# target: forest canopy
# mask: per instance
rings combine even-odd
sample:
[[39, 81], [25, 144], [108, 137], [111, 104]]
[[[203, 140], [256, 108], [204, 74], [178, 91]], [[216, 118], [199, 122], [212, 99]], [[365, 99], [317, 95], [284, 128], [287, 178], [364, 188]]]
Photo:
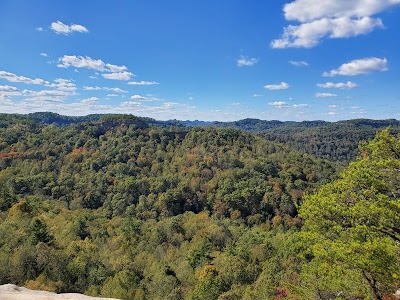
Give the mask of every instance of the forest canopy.
[[[90, 295], [129, 299], [332, 299], [333, 295], [339, 299], [372, 299], [376, 296], [392, 293], [398, 284], [399, 220], [398, 187], [399, 141], [387, 131], [380, 133], [371, 143], [361, 146], [361, 157], [340, 173], [341, 167], [337, 163], [317, 158], [253, 134], [232, 128], [172, 126], [160, 126], [143, 118], [116, 115], [100, 116], [64, 124], [51, 123], [19, 115], [0, 115], [0, 265], [0, 284], [13, 283], [31, 288], [62, 292], [78, 292]], [[336, 257], [329, 252], [340, 248]]]

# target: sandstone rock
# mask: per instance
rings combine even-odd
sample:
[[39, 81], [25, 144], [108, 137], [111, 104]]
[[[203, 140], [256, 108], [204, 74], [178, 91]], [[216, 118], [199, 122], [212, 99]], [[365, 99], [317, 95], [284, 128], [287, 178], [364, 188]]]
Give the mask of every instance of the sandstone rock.
[[0, 286], [0, 300], [117, 300], [113, 298], [100, 298], [87, 296], [80, 294], [74, 293], [58, 294], [50, 292], [44, 291], [31, 290], [23, 287], [19, 287], [13, 284], [6, 284]]

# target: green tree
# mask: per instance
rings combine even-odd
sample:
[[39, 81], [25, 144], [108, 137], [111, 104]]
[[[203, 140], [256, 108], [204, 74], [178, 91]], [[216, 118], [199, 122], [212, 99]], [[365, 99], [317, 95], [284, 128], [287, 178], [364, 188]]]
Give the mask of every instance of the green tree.
[[368, 285], [373, 299], [383, 299], [384, 294], [391, 294], [399, 283], [400, 271], [400, 188], [400, 139], [390, 135], [389, 129], [380, 132], [370, 143], [359, 146], [363, 155], [343, 171], [340, 178], [335, 182], [325, 185], [317, 192], [306, 197], [300, 209], [300, 215], [305, 221], [303, 234], [310, 244], [311, 253], [307, 255], [315, 267], [313, 272], [318, 275], [321, 281], [335, 275], [338, 280], [353, 272], [354, 285], [357, 285], [356, 278], [363, 278], [364, 283]]
[[31, 242], [34, 246], [40, 242], [46, 243], [47, 244], [51, 242], [52, 238], [48, 231], [47, 226], [45, 223], [38, 218], [35, 218], [32, 222], [30, 226], [31, 236]]

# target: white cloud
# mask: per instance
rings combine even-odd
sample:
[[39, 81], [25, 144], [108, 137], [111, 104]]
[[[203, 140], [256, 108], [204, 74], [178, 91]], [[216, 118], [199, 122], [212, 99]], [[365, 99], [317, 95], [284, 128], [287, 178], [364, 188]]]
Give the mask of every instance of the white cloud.
[[365, 74], [377, 71], [384, 71], [388, 70], [387, 65], [387, 59], [385, 58], [382, 59], [374, 57], [370, 57], [372, 58], [368, 58], [353, 60], [347, 63], [343, 64], [338, 68], [330, 71], [331, 72], [324, 72], [323, 75], [325, 77], [331, 77], [339, 75], [354, 76], [354, 75]]
[[58, 89], [58, 90], [67, 91], [74, 91], [77, 89], [76, 84], [72, 82], [72, 80], [63, 79], [61, 78], [57, 78], [59, 79], [55, 79], [53, 84], [49, 85], [50, 87], [54, 87]]
[[136, 94], [132, 96], [131, 95], [130, 99], [142, 102], [151, 102], [162, 101], [163, 99], [158, 98], [153, 95], [149, 94], [143, 95]]
[[309, 105], [307, 104], [290, 104], [286, 102], [282, 101], [277, 101], [268, 103], [270, 105], [275, 107], [276, 108], [300, 108], [309, 107]]
[[36, 30], [38, 31], [42, 31], [45, 30], [41, 27], [37, 27]]
[[131, 81], [127, 83], [130, 85], [156, 85], [160, 83], [153, 81], [141, 81], [137, 82], [135, 81]]
[[105, 65], [106, 65], [102, 60], [98, 59], [98, 60], [90, 58], [91, 57], [85, 56], [87, 57], [79, 56], [74, 56], [65, 55], [61, 58], [58, 59], [61, 63], [57, 65], [58, 67], [67, 68], [71, 66], [73, 67], [80, 68], [85, 68], [92, 69], [100, 71], [104, 71], [105, 69]]
[[[132, 76], [134, 74], [124, 71], [128, 69], [126, 66], [120, 66], [107, 63], [104, 62], [100, 59], [93, 59], [87, 56], [79, 56], [71, 55], [73, 56], [65, 55], [57, 60], [61, 63], [56, 66], [63, 68], [73, 67], [78, 68], [84, 68], [91, 69], [103, 72], [116, 72], [118, 73], [103, 74], [104, 75], [112, 75], [111, 77], [116, 76], [125, 76], [125, 78], [129, 78], [126, 76], [128, 75]], [[118, 75], [113, 75], [115, 74], [120, 74]], [[123, 80], [129, 80], [125, 79]]]
[[300, 67], [305, 67], [310, 65], [307, 62], [303, 61], [289, 61], [289, 63], [295, 66]]
[[116, 97], [119, 95], [115, 94], [107, 94], [107, 97]]
[[0, 85], [0, 92], [8, 92], [6, 93], [10, 92], [11, 93], [19, 91], [16, 87], [5, 85]]
[[343, 0], [296, 0], [284, 5], [284, 9], [285, 18], [290, 21], [298, 21], [301, 25], [290, 25], [285, 27], [281, 38], [271, 41], [271, 47], [276, 48], [299, 47], [311, 48], [319, 44], [324, 37], [335, 38], [345, 38], [369, 33], [377, 28], [383, 28], [383, 21], [379, 18], [370, 17], [400, 3], [400, 0], [359, 0], [355, 1]]
[[48, 57], [48, 54], [43, 52], [39, 54], [44, 57]]
[[284, 29], [284, 33], [282, 34], [281, 38], [273, 40], [271, 43], [271, 48], [286, 48], [290, 47], [299, 48], [311, 48], [317, 46], [322, 38], [327, 36], [330, 38], [346, 38], [369, 33], [377, 27], [382, 28], [383, 26], [382, 21], [378, 18], [365, 17], [358, 19], [352, 19], [345, 17], [332, 19], [325, 18], [307, 23], [305, 23], [298, 25], [290, 25]]
[[295, 104], [291, 105], [291, 107], [298, 108], [305, 107], [309, 107], [309, 105], [307, 104]]
[[338, 94], [328, 93], [317, 93], [316, 92], [315, 97], [323, 97], [321, 98], [330, 97], [336, 97], [337, 95]]
[[128, 91], [118, 88], [103, 87], [93, 86], [95, 87], [89, 86], [84, 86], [83, 88], [84, 90], [97, 91], [99, 90], [110, 91], [118, 93], [125, 93]]
[[47, 90], [35, 91], [29, 90], [25, 90], [24, 89], [23, 94], [25, 96], [24, 100], [31, 101], [44, 101], [57, 102], [61, 102], [67, 98], [68, 96], [72, 95], [70, 92], [58, 90]]
[[241, 67], [246, 66], [253, 66], [259, 61], [255, 58], [252, 58], [246, 57], [242, 55], [237, 59], [237, 66]]
[[253, 94], [253, 97], [262, 97], [265, 95], [259, 94]]
[[266, 85], [263, 87], [269, 90], [281, 90], [288, 89], [289, 87], [289, 86], [286, 82], [282, 82], [279, 84], [272, 84]]
[[400, 0], [359, 0], [355, 1], [343, 0], [326, 0], [322, 1], [318, 0], [296, 0], [283, 6], [286, 20], [296, 20], [302, 22], [309, 22], [318, 19], [324, 18], [352, 17], [360, 18], [366, 16], [370, 16], [385, 10], [390, 7], [395, 5], [400, 4]]
[[108, 67], [109, 71], [112, 72], [120, 72], [124, 71], [128, 69], [127, 67], [123, 65], [124, 66], [119, 66], [111, 64], [108, 64], [107, 62], [106, 67]]
[[84, 103], [95, 103], [99, 101], [99, 98], [95, 97], [91, 97], [89, 98], [83, 99], [79, 102]]
[[128, 101], [124, 101], [126, 102], [122, 102], [121, 105], [121, 106], [126, 107], [138, 107], [142, 105], [142, 103], [140, 102]]
[[73, 24], [69, 25], [65, 24], [60, 21], [56, 21], [58, 22], [53, 22], [50, 27], [56, 34], [61, 34], [68, 35], [73, 32], [87, 33], [89, 32], [87, 28], [81, 25], [77, 24]]
[[[111, 72], [109, 73], [102, 73], [101, 76], [106, 79], [119, 80], [127, 81], [131, 79], [134, 74], [127, 71], [128, 69], [125, 65], [120, 66], [106, 63], [100, 59], [93, 59], [87, 56], [74, 56], [65, 55], [58, 59], [60, 63], [56, 66], [63, 68], [73, 67], [78, 68], [84, 68], [91, 69], [103, 72]], [[91, 76], [92, 79], [96, 77]], [[98, 73], [95, 74], [99, 75]]]
[[328, 115], [336, 115], [339, 113], [331, 111], [326, 114]]
[[48, 81], [38, 78], [33, 79], [23, 76], [19, 76], [10, 72], [0, 71], [0, 78], [6, 79], [7, 80], [11, 82], [30, 84], [37, 85], [41, 85], [49, 87], [54, 88], [61, 91], [74, 91], [77, 89], [76, 84], [71, 81], [73, 80], [69, 80], [60, 78], [56, 79], [51, 83]]
[[268, 103], [270, 105], [276, 107], [289, 107], [289, 103], [281, 101], [277, 101]]
[[119, 80], [126, 81], [130, 80], [133, 75], [134, 77], [133, 73], [125, 71], [123, 72], [111, 73], [101, 74], [103, 78], [108, 79], [115, 80]]
[[147, 97], [140, 95], [137, 94], [130, 97], [130, 98], [134, 100], [144, 100], [148, 99]]
[[0, 71], [0, 78], [6, 79], [7, 81], [11, 82], [15, 82], [28, 84], [43, 85], [47, 85], [51, 84], [49, 82], [39, 78], [32, 79], [24, 76], [19, 76], [15, 74], [8, 72], [4, 71]]
[[351, 89], [357, 87], [357, 84], [350, 81], [346, 82], [342, 82], [336, 83], [328, 82], [321, 84], [317, 84], [318, 87], [325, 88], [332, 88], [347, 89]]
[[336, 108], [338, 106], [336, 105], [330, 105], [327, 107], [332, 108]]

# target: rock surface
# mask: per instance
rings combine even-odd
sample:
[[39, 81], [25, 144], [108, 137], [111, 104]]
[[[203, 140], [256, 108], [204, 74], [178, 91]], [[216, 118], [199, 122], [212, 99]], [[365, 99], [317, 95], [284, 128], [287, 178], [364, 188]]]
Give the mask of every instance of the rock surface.
[[58, 294], [50, 292], [44, 291], [31, 290], [23, 287], [19, 287], [13, 284], [6, 284], [4, 285], [0, 285], [0, 300], [61, 300], [117, 300], [113, 298], [100, 298], [87, 296], [80, 294], [74, 293]]

